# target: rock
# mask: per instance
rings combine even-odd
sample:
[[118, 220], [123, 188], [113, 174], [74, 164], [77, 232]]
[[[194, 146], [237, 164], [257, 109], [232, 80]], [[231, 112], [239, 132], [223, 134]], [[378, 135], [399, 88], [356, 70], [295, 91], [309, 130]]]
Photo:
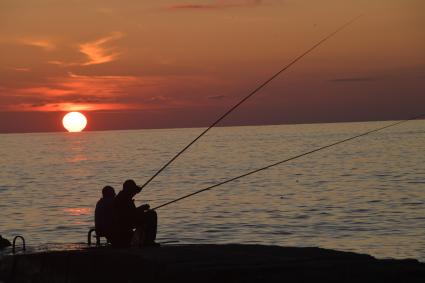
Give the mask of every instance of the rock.
[[425, 264], [414, 260], [380, 260], [368, 255], [317, 248], [305, 248], [230, 244], [228, 245], [171, 245], [158, 248], [128, 249], [115, 249], [107, 247], [85, 249], [70, 251], [58, 251], [6, 256], [0, 263], [0, 281], [7, 282], [170, 282], [253, 282], [360, 282], [424, 282], [425, 274]]

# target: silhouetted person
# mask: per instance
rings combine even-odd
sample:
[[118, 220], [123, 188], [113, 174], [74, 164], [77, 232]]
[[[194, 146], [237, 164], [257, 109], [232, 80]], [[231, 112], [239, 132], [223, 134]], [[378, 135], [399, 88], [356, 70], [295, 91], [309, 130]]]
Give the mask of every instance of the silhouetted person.
[[102, 190], [102, 198], [97, 202], [95, 212], [95, 225], [96, 235], [99, 236], [106, 237], [109, 242], [113, 241], [114, 234], [116, 230], [117, 217], [115, 209], [115, 198], [116, 196], [114, 188], [110, 186], [105, 186]]
[[135, 241], [140, 245], [145, 245], [147, 246], [152, 245], [157, 246], [155, 242], [157, 230], [157, 215], [155, 211], [149, 210], [149, 206], [147, 203], [136, 208], [133, 198], [136, 194], [141, 192], [141, 187], [137, 186], [133, 180], [126, 180], [123, 185], [123, 189], [118, 194], [115, 199], [115, 208], [116, 210], [118, 223], [117, 228], [117, 236], [112, 243], [114, 246], [125, 247], [130, 246], [134, 234], [133, 229], [136, 228], [136, 237], [139, 238]]

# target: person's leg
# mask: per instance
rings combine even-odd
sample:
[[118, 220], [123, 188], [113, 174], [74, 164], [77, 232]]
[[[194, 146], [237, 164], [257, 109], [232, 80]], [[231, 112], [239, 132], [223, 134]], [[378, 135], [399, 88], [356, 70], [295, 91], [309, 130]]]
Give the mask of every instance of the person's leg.
[[114, 248], [125, 248], [130, 247], [131, 243], [132, 235], [133, 237], [133, 232], [130, 230], [126, 231], [118, 231], [110, 236], [108, 239]]
[[144, 219], [143, 223], [144, 231], [144, 243], [145, 245], [149, 245], [155, 243], [155, 241], [157, 233], [157, 213], [153, 210], [149, 210], [144, 213]]
[[133, 234], [133, 237], [131, 242], [131, 246], [134, 247], [141, 247], [143, 244], [144, 238], [144, 234], [143, 227], [141, 226], [137, 226]]

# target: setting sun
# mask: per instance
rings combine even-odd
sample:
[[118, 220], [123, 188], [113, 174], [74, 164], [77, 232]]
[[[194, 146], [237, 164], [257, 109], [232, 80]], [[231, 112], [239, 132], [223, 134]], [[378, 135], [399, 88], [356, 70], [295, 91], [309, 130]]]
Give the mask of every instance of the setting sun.
[[69, 112], [64, 116], [62, 121], [64, 128], [70, 132], [80, 132], [85, 128], [87, 124], [87, 120], [85, 116], [82, 113], [78, 112]]

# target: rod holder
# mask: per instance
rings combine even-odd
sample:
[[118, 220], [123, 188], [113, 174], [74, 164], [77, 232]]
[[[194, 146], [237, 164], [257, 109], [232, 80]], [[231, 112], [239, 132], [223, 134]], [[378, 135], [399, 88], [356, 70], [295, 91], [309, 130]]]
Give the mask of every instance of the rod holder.
[[[92, 233], [95, 232], [95, 228], [91, 228], [88, 233], [87, 238], [87, 242], [88, 246], [91, 246]], [[94, 236], [96, 239], [96, 246], [100, 246], [100, 236], [99, 236], [95, 234]]]
[[20, 235], [18, 235], [13, 238], [12, 251], [13, 255], [16, 251], [16, 241], [17, 239], [21, 239], [22, 241], [22, 250], [25, 251], [26, 249], [26, 243], [24, 237]]

